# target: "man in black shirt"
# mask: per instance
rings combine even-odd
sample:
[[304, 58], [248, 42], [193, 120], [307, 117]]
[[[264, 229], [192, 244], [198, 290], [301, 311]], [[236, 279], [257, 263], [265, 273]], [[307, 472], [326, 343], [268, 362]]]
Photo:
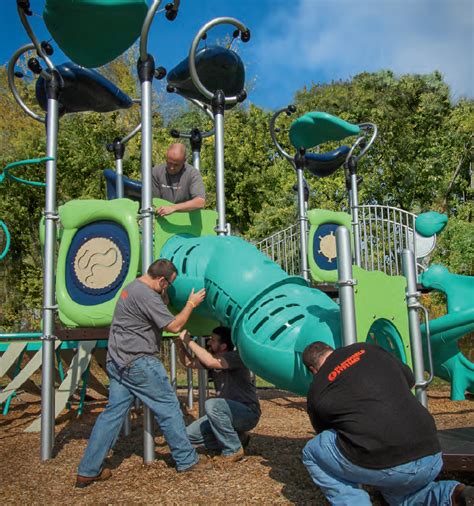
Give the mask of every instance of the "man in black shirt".
[[381, 347], [364, 343], [355, 344], [335, 350], [323, 342], [314, 342], [303, 351], [303, 361], [314, 376], [307, 398], [307, 409], [312, 424], [318, 435], [307, 443], [303, 451], [303, 462], [315, 484], [320, 488], [332, 505], [371, 505], [369, 496], [359, 485], [364, 484], [375, 486], [391, 505], [437, 505], [466, 504], [466, 497], [471, 497], [472, 490], [456, 481], [433, 481], [442, 469], [442, 458], [434, 420], [428, 411], [416, 400], [411, 391], [415, 381], [410, 369]]
[[[258, 424], [261, 413], [255, 386], [251, 380], [250, 372], [243, 363], [231, 340], [231, 333], [229, 327], [218, 327], [213, 330], [208, 343], [208, 351], [192, 340], [188, 332], [182, 332], [180, 338], [176, 340], [178, 353], [181, 363], [186, 367], [208, 369], [215, 385], [216, 397], [208, 399], [205, 404], [205, 415], [192, 423], [187, 428], [187, 433], [191, 443], [197, 446], [203, 445], [208, 450], [216, 450], [221, 452], [219, 459], [223, 462], [235, 462], [243, 458], [247, 438], [241, 437]], [[194, 358], [189, 354], [184, 345], [188, 346], [190, 351], [194, 353]]]

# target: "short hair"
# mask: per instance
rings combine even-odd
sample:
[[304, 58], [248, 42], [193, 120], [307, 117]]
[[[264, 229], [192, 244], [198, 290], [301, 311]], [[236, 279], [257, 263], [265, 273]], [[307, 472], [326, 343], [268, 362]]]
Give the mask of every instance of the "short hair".
[[227, 347], [227, 351], [231, 351], [234, 349], [234, 345], [231, 338], [231, 329], [228, 327], [222, 326], [218, 326], [212, 330], [212, 333], [218, 336], [220, 344], [225, 344]]
[[152, 279], [156, 279], [161, 277], [165, 277], [168, 281], [173, 274], [177, 274], [177, 270], [174, 264], [170, 260], [166, 259], [159, 259], [154, 262], [148, 267], [147, 273]]
[[310, 366], [317, 367], [318, 360], [329, 351], [333, 351], [333, 348], [327, 344], [321, 341], [317, 341], [310, 344], [304, 349], [303, 353], [302, 358], [304, 364], [308, 369]]

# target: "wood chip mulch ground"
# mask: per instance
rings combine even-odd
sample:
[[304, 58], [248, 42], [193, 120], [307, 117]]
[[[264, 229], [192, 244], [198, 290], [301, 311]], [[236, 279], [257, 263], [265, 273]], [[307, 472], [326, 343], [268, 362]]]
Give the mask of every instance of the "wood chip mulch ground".
[[[300, 460], [301, 450], [313, 434], [305, 409], [305, 400], [280, 390], [259, 390], [263, 413], [260, 423], [253, 431], [245, 460], [226, 467], [216, 467], [203, 473], [179, 474], [174, 470], [169, 451], [161, 436], [156, 437], [156, 462], [148, 466], [142, 464], [143, 450], [141, 416], [134, 417], [132, 434], [119, 440], [107, 463], [113, 469], [113, 477], [106, 482], [94, 484], [85, 489], [75, 489], [73, 485], [77, 466], [84, 450], [92, 427], [97, 415], [105, 406], [105, 400], [89, 401], [84, 416], [77, 418], [75, 407], [61, 416], [56, 427], [55, 458], [45, 463], [40, 462], [40, 442], [38, 433], [22, 432], [40, 412], [40, 398], [24, 393], [15, 398], [8, 416], [0, 416], [0, 504], [162, 504], [326, 504], [321, 492], [312, 484]], [[472, 400], [455, 402], [449, 400], [449, 390], [436, 390], [429, 393], [429, 406], [439, 429], [474, 426], [474, 404]], [[474, 485], [474, 477], [460, 473], [443, 477], [455, 478]], [[378, 492], [368, 489], [375, 505], [385, 504]], [[186, 415], [188, 424], [197, 414], [197, 406]]]

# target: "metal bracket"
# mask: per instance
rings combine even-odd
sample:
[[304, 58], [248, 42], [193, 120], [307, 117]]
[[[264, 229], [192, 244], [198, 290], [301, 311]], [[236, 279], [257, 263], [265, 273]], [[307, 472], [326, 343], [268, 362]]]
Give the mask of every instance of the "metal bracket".
[[55, 221], [59, 221], [60, 218], [58, 212], [56, 211], [49, 211], [43, 210], [43, 212], [42, 213], [46, 220], [47, 219], [53, 220]]
[[41, 338], [42, 341], [55, 341], [57, 338], [57, 336], [53, 335], [42, 335]]
[[336, 286], [340, 287], [347, 286], [354, 286], [358, 284], [357, 280], [355, 279], [350, 279], [346, 280], [343, 280], [345, 281], [339, 280], [337, 281]]
[[140, 209], [138, 215], [141, 218], [145, 218], [149, 216], [153, 216], [155, 214], [155, 210], [153, 207], [149, 207], [149, 208]]
[[47, 306], [46, 305], [41, 308], [44, 310], [50, 310], [57, 311], [59, 307], [58, 304], [53, 304], [55, 305]]

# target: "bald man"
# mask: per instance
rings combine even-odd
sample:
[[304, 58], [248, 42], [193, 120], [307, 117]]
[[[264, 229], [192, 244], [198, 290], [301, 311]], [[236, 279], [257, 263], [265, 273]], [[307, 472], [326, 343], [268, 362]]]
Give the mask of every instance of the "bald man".
[[180, 143], [174, 143], [168, 148], [166, 156], [166, 163], [156, 166], [152, 170], [152, 196], [164, 199], [174, 203], [168, 206], [163, 206], [156, 208], [156, 213], [160, 216], [164, 216], [169, 215], [175, 212], [186, 211], [186, 212], [204, 208], [205, 204], [205, 191], [203, 181], [200, 172], [192, 166], [186, 163], [186, 147]]

